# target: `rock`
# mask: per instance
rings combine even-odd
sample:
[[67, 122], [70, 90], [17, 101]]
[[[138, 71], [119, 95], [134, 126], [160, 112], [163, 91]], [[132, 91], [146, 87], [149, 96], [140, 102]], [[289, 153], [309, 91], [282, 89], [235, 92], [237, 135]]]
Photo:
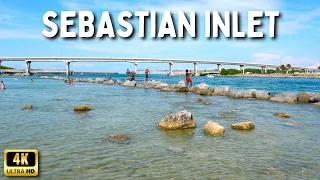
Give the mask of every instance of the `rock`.
[[228, 97], [229, 96], [231, 98], [243, 98], [244, 94], [244, 92], [240, 90], [230, 90], [229, 93]]
[[212, 102], [206, 101], [204, 102], [203, 103], [203, 104], [208, 105], [212, 104]]
[[147, 88], [147, 85], [146, 84], [138, 83], [137, 82], [136, 87], [141, 88]]
[[294, 121], [289, 124], [296, 126], [298, 125], [298, 123]]
[[196, 123], [193, 119], [192, 113], [185, 110], [180, 112], [170, 114], [159, 122], [159, 127], [163, 129], [169, 130], [186, 129], [190, 128], [194, 128], [196, 127]]
[[200, 95], [209, 96], [213, 95], [212, 91], [208, 89], [197, 89], [195, 92], [195, 93]]
[[234, 110], [232, 109], [227, 112], [233, 112], [231, 113], [236, 112], [238, 111], [236, 110]]
[[110, 79], [110, 80], [102, 82], [105, 84], [110, 85], [112, 85], [116, 83], [114, 81]]
[[219, 116], [224, 117], [233, 116], [230, 114], [219, 114]]
[[274, 113], [275, 116], [286, 118], [290, 118], [290, 114], [286, 113], [282, 113], [278, 112], [279, 113]]
[[128, 137], [125, 135], [112, 135], [114, 136], [109, 136], [107, 139], [108, 141], [113, 142], [124, 142], [128, 141]]
[[270, 101], [275, 102], [287, 103], [290, 102], [296, 102], [298, 99], [298, 94], [296, 93], [279, 93], [281, 94], [277, 94], [270, 98]]
[[135, 87], [136, 85], [136, 81], [131, 81], [127, 80], [121, 84], [124, 86], [129, 87]]
[[258, 99], [262, 100], [266, 100], [270, 99], [270, 93], [269, 93], [265, 91], [259, 90], [254, 91], [252, 93], [252, 97]]
[[30, 110], [34, 107], [31, 105], [27, 105], [27, 106], [21, 109], [22, 110]]
[[86, 112], [91, 110], [91, 107], [86, 105], [82, 105], [80, 106], [75, 106], [74, 111], [76, 112], [80, 112], [78, 111], [82, 112]]
[[229, 86], [215, 86], [213, 89], [215, 95], [224, 96], [228, 95], [229, 94], [229, 90], [230, 90]]
[[168, 88], [172, 89], [177, 88], [177, 85], [173, 84], [168, 86], [170, 87]]
[[186, 151], [184, 149], [180, 147], [171, 146], [167, 148], [169, 149], [168, 150], [173, 152], [176, 153], [182, 153]]
[[75, 82], [80, 82], [80, 79], [78, 78], [76, 78], [72, 81]]
[[210, 120], [211, 121], [208, 121], [206, 125], [204, 127], [204, 131], [209, 134], [212, 135], [219, 135], [224, 134], [225, 130], [226, 129], [222, 126]]
[[95, 81], [95, 83], [102, 83], [106, 80], [103, 78], [96, 78]]
[[180, 87], [176, 87], [172, 89], [175, 93], [176, 92], [184, 93], [188, 92], [188, 89], [186, 87], [182, 87], [178, 88]]
[[159, 89], [167, 87], [168, 87], [170, 86], [166, 83], [163, 83], [161, 82], [159, 83], [153, 88], [158, 89]]
[[198, 98], [197, 100], [198, 102], [202, 102], [204, 101], [200, 98]]
[[254, 89], [250, 89], [248, 90], [243, 91], [243, 98], [253, 98], [253, 92], [257, 91]]
[[88, 80], [84, 82], [91, 83], [95, 83], [95, 80], [88, 78], [90, 79], [86, 79]]
[[237, 130], [251, 130], [255, 128], [255, 125], [251, 122], [243, 122], [236, 124], [232, 124], [231, 127], [232, 129]]
[[313, 103], [313, 105], [320, 107], [320, 102], [316, 103]]
[[60, 101], [65, 100], [62, 98], [58, 98], [55, 100]]
[[177, 85], [178, 88], [185, 88], [186, 87], [186, 83], [184, 81], [180, 81]]
[[199, 89], [207, 89], [205, 90], [209, 89], [209, 85], [205, 84], [206, 83], [203, 83], [199, 84], [195, 86], [194, 87], [194, 88]]
[[160, 83], [162, 82], [153, 80], [150, 84], [149, 82], [148, 85], [150, 88], [154, 88]]
[[173, 90], [169, 87], [164, 87], [159, 90], [161, 91], [168, 92]]
[[310, 103], [320, 102], [320, 93], [314, 92], [302, 92], [298, 93], [298, 98], [299, 102]]

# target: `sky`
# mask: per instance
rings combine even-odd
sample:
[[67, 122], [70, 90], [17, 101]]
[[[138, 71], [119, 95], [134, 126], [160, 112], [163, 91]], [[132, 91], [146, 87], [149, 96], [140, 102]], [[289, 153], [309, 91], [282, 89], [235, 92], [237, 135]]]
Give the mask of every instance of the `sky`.
[[[129, 1], [119, 0], [53, 0], [49, 1], [35, 0], [31, 1], [11, 0], [0, 0], [0, 57], [33, 57], [37, 56], [80, 57], [88, 56], [93, 57], [153, 58], [176, 59], [217, 60], [223, 61], [264, 63], [273, 64], [287, 64], [310, 67], [320, 63], [320, 0], [315, 0], [300, 1], [296, 0], [202, 0], [195, 1], [191, 0], [174, 0], [168, 1], [146, 0], [133, 0]], [[41, 20], [46, 11], [55, 11], [58, 15], [64, 10], [90, 10], [96, 15], [95, 23], [99, 24], [102, 11], [108, 11], [112, 16], [115, 29], [119, 28], [116, 16], [122, 11], [129, 11], [133, 13], [138, 10], [157, 11], [160, 15], [161, 21], [161, 12], [170, 11], [174, 14], [178, 11], [196, 11], [198, 16], [198, 24], [197, 38], [179, 38], [175, 39], [169, 38], [162, 39], [158, 38], [154, 39], [148, 37], [143, 39], [138, 37], [137, 32], [138, 20], [133, 18], [129, 20], [134, 26], [135, 34], [132, 38], [126, 39], [118, 37], [114, 39], [107, 38], [75, 39], [64, 39], [60, 37], [53, 39], [45, 38], [42, 34], [42, 30], [47, 28]], [[266, 11], [271, 10], [281, 12], [281, 17], [278, 21], [277, 31], [277, 38], [252, 39], [220, 38], [205, 38], [204, 31], [204, 11], [237, 11], [241, 13], [241, 30], [247, 31], [247, 12], [252, 10]], [[71, 71], [125, 72], [126, 68], [133, 69], [133, 64], [129, 63], [71, 63]], [[40, 63], [32, 62], [32, 68], [63, 69], [67, 66], [61, 62], [53, 63]], [[168, 64], [140, 64], [137, 69], [169, 69]], [[2, 65], [12, 66], [16, 68], [25, 68], [25, 62], [2, 62]], [[174, 64], [172, 69], [192, 69], [194, 64]], [[199, 65], [199, 69], [217, 69], [216, 65]], [[265, 26], [259, 30], [267, 33], [269, 27]], [[59, 26], [60, 20], [54, 20]], [[72, 30], [77, 32], [77, 25]], [[224, 68], [232, 68], [230, 65]], [[264, 20], [265, 24], [269, 22]]]

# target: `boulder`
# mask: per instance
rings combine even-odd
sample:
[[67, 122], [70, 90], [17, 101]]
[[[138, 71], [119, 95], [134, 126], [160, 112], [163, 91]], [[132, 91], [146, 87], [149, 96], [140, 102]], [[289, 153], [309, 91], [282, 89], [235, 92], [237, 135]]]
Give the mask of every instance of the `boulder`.
[[314, 103], [312, 104], [318, 107], [320, 107], [320, 102], [316, 102], [318, 103]]
[[229, 93], [228, 97], [229, 96], [231, 98], [243, 98], [244, 96], [244, 92], [241, 90], [230, 90]]
[[80, 79], [78, 78], [76, 78], [72, 81], [76, 82], [80, 82]]
[[219, 116], [224, 117], [228, 117], [233, 115], [230, 114], [219, 114]]
[[262, 100], [266, 100], [270, 99], [270, 93], [269, 93], [265, 91], [260, 90], [256, 90], [252, 92], [252, 97], [258, 99]]
[[74, 109], [75, 112], [87, 112], [91, 110], [91, 107], [86, 105], [81, 105], [79, 106], [75, 106]]
[[225, 130], [226, 129], [222, 126], [210, 120], [211, 121], [208, 121], [206, 125], [204, 127], [204, 131], [209, 134], [215, 136], [215, 135], [219, 135], [224, 134]]
[[141, 88], [147, 88], [147, 85], [146, 84], [138, 83], [137, 82], [136, 87]]
[[199, 89], [209, 89], [209, 85], [205, 84], [206, 83], [203, 83], [199, 84], [195, 86], [194, 87], [194, 88]]
[[167, 92], [174, 91], [169, 87], [162, 87], [160, 90], [160, 91]]
[[233, 113], [238, 111], [233, 109], [232, 110], [231, 108], [228, 112]]
[[116, 83], [114, 81], [110, 79], [110, 80], [103, 82], [105, 83], [103, 84], [112, 85]]
[[61, 101], [65, 99], [62, 98], [56, 98], [57, 101]]
[[106, 80], [103, 78], [96, 78], [95, 81], [95, 83], [102, 83]]
[[162, 82], [158, 81], [152, 80], [152, 82], [150, 83], [148, 83], [148, 85], [150, 88], [154, 88], [155, 87], [160, 83]]
[[232, 129], [237, 130], [251, 130], [255, 128], [255, 125], [251, 122], [243, 122], [236, 124], [232, 124], [231, 127]]
[[203, 104], [208, 105], [212, 104], [212, 102], [206, 101], [204, 102], [203, 103]]
[[277, 112], [279, 113], [274, 113], [275, 116], [286, 118], [290, 118], [290, 114], [286, 113], [285, 113]]
[[200, 95], [209, 96], [213, 95], [212, 91], [208, 89], [197, 89], [195, 92], [195, 93]]
[[185, 81], [180, 81], [177, 85], [178, 88], [185, 88], [186, 86], [186, 85]]
[[302, 92], [298, 93], [298, 98], [299, 102], [310, 103], [320, 102], [320, 93], [314, 92]]
[[170, 86], [166, 83], [163, 83], [161, 82], [159, 83], [153, 88], [158, 89], [159, 89], [167, 87], [168, 87]]
[[30, 110], [34, 107], [31, 105], [27, 105], [27, 106], [21, 109], [22, 110]]
[[122, 81], [118, 79], [117, 79], [116, 83], [118, 84], [122, 84]]
[[253, 92], [257, 90], [253, 89], [249, 89], [244, 91], [243, 92], [243, 98], [253, 98]]
[[160, 121], [158, 126], [162, 129], [171, 130], [183, 129], [194, 128], [196, 127], [196, 123], [193, 119], [192, 113], [185, 110], [180, 112], [170, 114], [166, 117]]
[[204, 101], [200, 98], [198, 98], [197, 100], [198, 102], [202, 102]]
[[215, 86], [213, 89], [214, 94], [217, 95], [221, 96], [225, 96], [229, 94], [229, 90], [230, 90], [229, 86]]
[[270, 100], [270, 101], [275, 102], [287, 103], [290, 102], [296, 102], [298, 99], [298, 93], [293, 93], [289, 92], [291, 93], [283, 93], [277, 94], [271, 97]]
[[107, 136], [107, 140], [111, 142], [121, 142], [122, 143], [128, 141], [128, 137], [125, 135], [113, 135], [108, 137]]
[[90, 79], [86, 79], [88, 80], [84, 82], [92, 83], [95, 83], [95, 80], [88, 78]]
[[136, 85], [136, 81], [131, 81], [127, 80], [121, 84], [124, 86], [129, 87], [135, 87]]
[[172, 89], [175, 93], [176, 92], [184, 93], [188, 92], [188, 88], [184, 87], [182, 87], [178, 88], [180, 87], [176, 87]]

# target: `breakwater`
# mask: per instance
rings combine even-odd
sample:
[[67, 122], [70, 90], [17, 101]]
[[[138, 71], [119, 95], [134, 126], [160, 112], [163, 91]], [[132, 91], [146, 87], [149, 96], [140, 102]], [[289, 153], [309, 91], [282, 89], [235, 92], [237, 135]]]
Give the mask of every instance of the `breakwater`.
[[[242, 98], [254, 100], [262, 100], [274, 102], [285, 103], [289, 104], [300, 103], [311, 103], [317, 106], [320, 106], [320, 92], [284, 92], [276, 94], [272, 94], [266, 91], [253, 89], [241, 90], [232, 89], [230, 86], [217, 86], [211, 87], [204, 83], [198, 84], [193, 87], [186, 87], [185, 81], [181, 81], [177, 84], [169, 84], [154, 80], [150, 82], [144, 82], [140, 83], [135, 81], [131, 81], [127, 80], [123, 82], [119, 79], [115, 81], [111, 80], [107, 80], [103, 78], [94, 78], [96, 79], [88, 78], [74, 78], [73, 81], [76, 82], [92, 83], [112, 85], [116, 84], [127, 87], [149, 88], [158, 89], [161, 91], [171, 92], [186, 93], [194, 93], [205, 96], [228, 96], [229, 98], [240, 99]], [[62, 80], [67, 81], [68, 78], [61, 77], [57, 76], [52, 77], [44, 76], [39, 77], [45, 79]]]

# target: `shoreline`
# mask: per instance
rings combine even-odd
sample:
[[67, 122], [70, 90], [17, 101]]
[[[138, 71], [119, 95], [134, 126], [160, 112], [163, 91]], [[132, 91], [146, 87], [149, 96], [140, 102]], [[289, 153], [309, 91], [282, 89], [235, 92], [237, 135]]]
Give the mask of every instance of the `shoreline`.
[[[107, 80], [103, 78], [97, 78], [93, 79], [89, 78], [71, 78], [74, 82], [93, 83], [97, 84], [114, 85], [116, 84], [122, 86], [126, 87], [139, 88], [147, 88], [158, 89], [163, 92], [189, 93], [194, 93], [203, 96], [226, 96], [232, 99], [239, 99], [260, 100], [274, 102], [290, 104], [300, 103], [303, 104], [312, 104], [316, 106], [320, 107], [320, 92], [283, 92], [276, 94], [272, 94], [266, 91], [262, 90], [253, 89], [243, 90], [238, 90], [230, 88], [230, 86], [217, 86], [211, 87], [204, 83], [198, 84], [192, 87], [186, 87], [185, 81], [181, 81], [177, 84], [169, 84], [154, 80], [150, 82], [146, 83], [140, 83], [135, 81], [131, 81], [127, 80], [123, 82], [119, 79], [115, 81], [111, 80]], [[52, 77], [44, 76], [39, 77], [42, 79], [61, 80], [66, 81], [69, 79], [57, 76]]]

